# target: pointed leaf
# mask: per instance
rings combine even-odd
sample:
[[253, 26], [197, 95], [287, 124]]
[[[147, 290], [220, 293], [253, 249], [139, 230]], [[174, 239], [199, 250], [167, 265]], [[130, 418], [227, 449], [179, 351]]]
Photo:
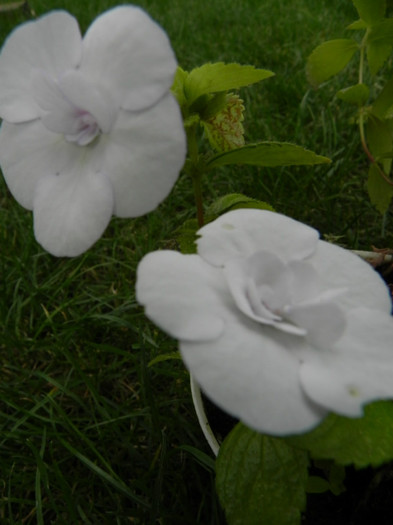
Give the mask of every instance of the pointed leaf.
[[353, 0], [353, 4], [354, 4], [359, 14], [360, 18], [370, 25], [374, 23], [383, 17], [385, 13], [386, 7], [386, 0]]
[[387, 114], [388, 110], [392, 107], [393, 103], [393, 75], [384, 86], [384, 87], [375, 100], [372, 107], [372, 113], [377, 117], [381, 119], [387, 118]]
[[216, 463], [216, 486], [218, 495], [226, 514], [229, 525], [299, 525], [301, 518], [301, 512], [305, 506], [305, 491], [307, 479], [308, 454], [289, 446], [283, 440], [262, 435], [239, 423], [225, 440], [220, 450]]
[[369, 170], [367, 185], [368, 192], [372, 203], [382, 215], [388, 210], [390, 204], [393, 197], [393, 186], [388, 183], [381, 175], [376, 165], [371, 163]]
[[270, 142], [263, 142], [255, 144], [249, 144], [243, 147], [233, 150], [215, 155], [208, 160], [206, 164], [208, 169], [210, 169], [229, 164], [245, 164], [269, 167], [289, 165], [311, 165], [332, 162], [327, 157], [321, 156], [311, 151], [290, 143]]
[[[379, 119], [371, 114], [367, 122], [366, 134], [369, 148], [372, 154], [375, 158], [379, 158], [380, 156], [385, 154], [393, 149], [393, 135], [391, 127], [388, 121]], [[392, 162], [389, 158], [385, 158], [381, 163], [386, 174], [389, 174]]]
[[180, 107], [184, 107], [186, 100], [184, 90], [184, 86], [185, 80], [189, 74], [184, 70], [179, 66], [178, 66], [171, 89], [172, 92], [176, 98]]
[[346, 102], [360, 106], [365, 105], [369, 97], [369, 89], [367, 85], [361, 83], [342, 89], [338, 91], [336, 96], [340, 99]]
[[359, 19], [349, 25], [346, 29], [353, 30], [358, 30], [365, 29], [367, 28], [367, 24], [361, 19]]
[[348, 63], [358, 49], [358, 45], [356, 41], [351, 39], [338, 39], [325, 42], [314, 49], [308, 59], [306, 67], [306, 72], [308, 80], [313, 86], [317, 86], [329, 78], [342, 70]]
[[203, 95], [241, 88], [260, 81], [274, 75], [271, 71], [261, 69], [257, 69], [253, 66], [246, 65], [242, 65], [235, 63], [227, 64], [221, 62], [217, 63], [207, 63], [200, 67], [193, 69], [189, 74], [185, 82], [185, 91], [189, 105], [198, 98]]
[[377, 466], [393, 459], [393, 403], [389, 401], [381, 401], [370, 404], [365, 407], [365, 417], [353, 419], [330, 414], [316, 429], [306, 434], [284, 438], [287, 443], [310, 451], [312, 458], [331, 459], [341, 465], [354, 464], [358, 469], [370, 465]]
[[262, 201], [257, 200], [246, 196], [241, 194], [234, 193], [222, 196], [209, 206], [206, 213], [210, 216], [216, 217], [231, 210], [242, 208], [251, 208], [262, 209], [271, 211], [275, 211], [270, 205]]
[[369, 67], [372, 74], [376, 74], [390, 55], [393, 47], [393, 18], [390, 18], [376, 24], [371, 28], [367, 42], [367, 58]]

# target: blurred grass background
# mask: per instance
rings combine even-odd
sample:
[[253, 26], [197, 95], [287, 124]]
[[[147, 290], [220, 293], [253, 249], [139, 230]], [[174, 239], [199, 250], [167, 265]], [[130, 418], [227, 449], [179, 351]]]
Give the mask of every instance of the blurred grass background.
[[[175, 351], [177, 344], [147, 322], [134, 297], [135, 269], [141, 257], [150, 250], [173, 246], [173, 232], [182, 222], [195, 215], [191, 182], [182, 176], [169, 198], [155, 212], [136, 220], [113, 219], [103, 238], [87, 253], [74, 259], [57, 259], [44, 252], [33, 237], [31, 215], [14, 201], [1, 178], [0, 185], [0, 524], [115, 524], [216, 525], [225, 523], [214, 492], [214, 474], [210, 454], [197, 423], [190, 396], [188, 374], [179, 360], [169, 360], [148, 366], [155, 356]], [[309, 87], [305, 75], [305, 60], [314, 47], [325, 40], [345, 36], [344, 27], [357, 17], [351, 0], [149, 0], [136, 2], [167, 30], [181, 66], [187, 71], [208, 61], [240, 62], [275, 71], [276, 76], [241, 92], [246, 106], [246, 141], [273, 140], [294, 142], [331, 158], [333, 164], [307, 168], [238, 168], [218, 170], [205, 184], [206, 203], [227, 192], [239, 192], [271, 203], [276, 210], [308, 223], [349, 248], [370, 249], [371, 243], [381, 247], [392, 245], [392, 215], [388, 213], [385, 237], [381, 236], [382, 218], [369, 202], [365, 186], [367, 166], [359, 144], [356, 126], [350, 123], [351, 111], [333, 97], [346, 75], [356, 77], [351, 68], [316, 91]], [[102, 11], [117, 4], [111, 1], [30, 0], [29, 4], [37, 16], [55, 8], [66, 9], [78, 18], [83, 32]], [[27, 16], [21, 11], [0, 12], [0, 43]], [[377, 88], [382, 85], [383, 77], [374, 80]], [[384, 71], [393, 69], [391, 60]]]

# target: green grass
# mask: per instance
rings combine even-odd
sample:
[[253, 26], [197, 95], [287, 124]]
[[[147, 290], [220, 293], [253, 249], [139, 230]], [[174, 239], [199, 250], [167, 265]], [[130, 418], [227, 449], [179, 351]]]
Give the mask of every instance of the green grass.
[[[154, 212], [137, 220], [113, 220], [102, 239], [87, 253], [75, 259], [57, 259], [45, 253], [33, 239], [31, 214], [15, 203], [1, 179], [0, 188], [0, 524], [130, 524], [149, 525], [224, 524], [224, 519], [214, 494], [214, 474], [208, 461], [201, 461], [195, 451], [209, 452], [193, 413], [188, 374], [179, 360], [168, 360], [149, 367], [151, 358], [176, 350], [176, 343], [147, 322], [134, 297], [135, 272], [139, 259], [148, 251], [173, 245], [173, 231], [186, 219], [194, 216], [191, 182], [182, 176], [169, 198]], [[216, 196], [235, 191], [270, 202], [277, 210], [317, 227], [323, 234], [335, 235], [345, 246], [368, 249], [373, 242], [381, 247], [392, 243], [392, 216], [388, 217], [386, 238], [381, 238], [381, 217], [370, 204], [365, 189], [366, 163], [360, 150], [355, 127], [349, 123], [350, 115], [333, 96], [340, 83], [335, 79], [316, 92], [309, 88], [304, 73], [306, 56], [323, 40], [342, 36], [344, 27], [356, 17], [350, 0], [242, 0], [150, 0], [139, 3], [167, 30], [181, 66], [188, 70], [207, 61], [235, 61], [273, 70], [277, 75], [241, 93], [247, 108], [245, 125], [248, 140], [277, 140], [293, 142], [332, 158], [333, 164], [309, 168], [238, 168], [218, 170], [204, 186], [207, 205]], [[30, 5], [38, 15], [54, 8], [64, 8], [77, 16], [84, 31], [98, 13], [117, 3], [103, 0], [92, 2], [31, 0]], [[21, 12], [0, 13], [0, 41], [25, 18]]]

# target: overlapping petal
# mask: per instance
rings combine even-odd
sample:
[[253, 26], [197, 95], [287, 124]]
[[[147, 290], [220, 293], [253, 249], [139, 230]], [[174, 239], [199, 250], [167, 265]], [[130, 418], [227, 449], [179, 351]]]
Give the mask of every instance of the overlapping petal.
[[113, 94], [119, 104], [124, 109], [135, 111], [145, 109], [158, 101], [170, 89], [177, 66], [176, 60], [166, 33], [146, 13], [136, 6], [125, 5], [113, 9], [98, 17], [90, 27], [84, 38], [84, 53], [81, 71], [95, 82], [104, 84]]
[[223, 215], [213, 222], [206, 225], [197, 232], [201, 237], [197, 242], [199, 254], [210, 263], [219, 267], [229, 260], [238, 257], [247, 257], [259, 251], [267, 249], [285, 261], [303, 259], [313, 253], [316, 248], [319, 237], [319, 233], [314, 229], [280, 214], [262, 210], [239, 209]]
[[[172, 336], [183, 340], [200, 341], [215, 339], [222, 334], [225, 323], [231, 315], [230, 310], [226, 311], [223, 307], [228, 300], [228, 295], [223, 278], [219, 271], [206, 263], [199, 257], [195, 255], [183, 256], [177, 252], [169, 251], [161, 251], [147, 254], [141, 261], [138, 267], [136, 290], [137, 301], [146, 306], [146, 313], [153, 321]], [[181, 287], [182, 294], [178, 294]]]
[[115, 205], [114, 214], [120, 217], [136, 217], [144, 214], [155, 208], [170, 192], [184, 163], [186, 152], [186, 143], [184, 130], [181, 121], [180, 110], [176, 101], [169, 92], [159, 103], [141, 113], [121, 112], [109, 137], [102, 136], [102, 146], [97, 152], [97, 161], [111, 179], [115, 194]]
[[326, 409], [319, 406], [306, 396], [300, 384], [298, 375], [299, 371], [298, 354], [303, 348], [304, 342], [298, 338], [279, 332], [270, 327], [261, 327], [244, 320], [242, 323], [231, 323], [225, 326], [225, 332], [216, 340], [205, 342], [192, 342], [180, 341], [180, 349], [184, 362], [204, 391], [217, 405], [252, 428], [262, 432], [280, 435], [305, 431], [318, 424], [327, 413]]
[[47, 251], [57, 256], [75, 256], [79, 255], [91, 247], [100, 237], [108, 224], [113, 212], [113, 190], [109, 180], [104, 174], [97, 172], [91, 172], [87, 167], [76, 164], [73, 170], [59, 175], [49, 175], [40, 179], [35, 190], [34, 199], [34, 229], [37, 240]]
[[48, 131], [42, 124], [40, 120], [35, 120], [21, 125], [13, 124], [3, 121], [0, 133], [0, 157], [3, 174], [9, 188], [16, 200], [26, 208], [32, 210], [36, 186], [39, 180], [44, 176], [58, 174], [72, 170], [81, 153], [80, 149], [61, 139], [60, 135]]
[[0, 117], [10, 122], [16, 123], [38, 118], [39, 112], [31, 88], [32, 78], [37, 70], [44, 71], [55, 80], [65, 71], [75, 68], [79, 65], [82, 55], [82, 40], [76, 19], [64, 11], [57, 11], [44, 16], [35, 21], [29, 21], [15, 29], [6, 40], [1, 53], [0, 68]]

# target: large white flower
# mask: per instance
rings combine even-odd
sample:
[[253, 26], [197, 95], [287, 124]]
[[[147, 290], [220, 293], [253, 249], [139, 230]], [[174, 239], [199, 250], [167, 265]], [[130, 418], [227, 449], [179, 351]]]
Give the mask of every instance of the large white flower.
[[136, 288], [138, 301], [145, 306], [146, 315], [170, 335], [180, 340], [180, 350], [186, 365], [209, 397], [218, 405], [258, 431], [279, 435], [303, 432], [315, 426], [330, 411], [349, 417], [360, 417], [365, 403], [382, 398], [393, 398], [393, 322], [389, 292], [381, 278], [367, 263], [348, 251], [320, 240], [316, 230], [277, 213], [258, 210], [237, 210], [226, 214], [199, 230], [198, 255], [185, 255], [172, 251], [156, 251], [144, 257], [138, 267]]
[[89, 248], [103, 233], [112, 215], [123, 217], [136, 217], [151, 211], [167, 196], [176, 180], [185, 158], [185, 135], [179, 107], [170, 91], [177, 63], [166, 33], [142, 10], [134, 6], [126, 5], [109, 10], [95, 20], [82, 40], [77, 21], [67, 12], [55, 11], [18, 27], [5, 42], [0, 58], [0, 117], [3, 121], [0, 133], [0, 165], [11, 192], [20, 204], [34, 212], [34, 227], [37, 240], [50, 252], [59, 256], [75, 256]]

